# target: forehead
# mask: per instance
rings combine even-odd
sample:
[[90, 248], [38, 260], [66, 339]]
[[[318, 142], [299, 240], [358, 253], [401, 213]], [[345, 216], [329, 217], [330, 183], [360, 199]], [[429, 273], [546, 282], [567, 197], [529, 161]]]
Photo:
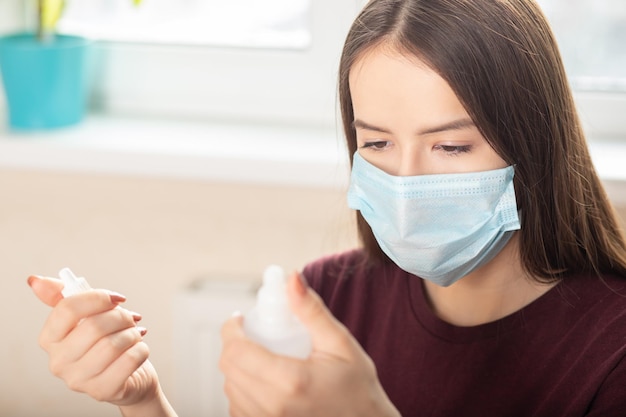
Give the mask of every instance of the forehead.
[[410, 65], [426, 70], [431, 70], [430, 66], [416, 54], [409, 52], [404, 48], [395, 46], [391, 41], [384, 41], [376, 44], [365, 49], [358, 54], [350, 71], [351, 74], [357, 72], [364, 65], [374, 63], [378, 61], [391, 60]]
[[399, 116], [405, 113], [416, 121], [421, 119], [425, 122], [436, 121], [443, 118], [467, 115], [465, 109], [450, 86], [438, 73], [417, 57], [411, 54], [401, 52], [387, 45], [381, 45], [370, 49], [361, 54], [350, 69], [349, 82], [351, 96], [356, 116], [365, 116], [369, 117], [382, 116], [382, 112], [392, 112]]

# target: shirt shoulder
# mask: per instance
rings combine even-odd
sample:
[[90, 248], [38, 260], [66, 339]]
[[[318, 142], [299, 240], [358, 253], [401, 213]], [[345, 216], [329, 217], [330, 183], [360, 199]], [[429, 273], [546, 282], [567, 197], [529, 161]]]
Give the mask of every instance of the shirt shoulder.
[[568, 278], [565, 278], [561, 284], [553, 289], [562, 305], [565, 305], [566, 312], [570, 306], [574, 309], [587, 315], [591, 313], [598, 318], [613, 319], [620, 317], [623, 319], [626, 315], [626, 277], [611, 275], [595, 276], [597, 275], [580, 275]]
[[359, 248], [335, 254], [325, 256], [305, 266], [303, 270], [303, 274], [309, 284], [315, 291], [320, 292], [331, 288], [338, 283], [339, 280], [346, 280], [363, 275], [370, 266], [366, 256]]
[[412, 316], [412, 300], [419, 299], [419, 294], [410, 294], [413, 287], [421, 287], [417, 278], [403, 271], [391, 262], [371, 261], [363, 250], [357, 249], [323, 257], [305, 267], [303, 273], [311, 288], [318, 293], [328, 308], [338, 320], [348, 327], [357, 338], [363, 341], [366, 334], [371, 333], [367, 329], [375, 322], [388, 318], [387, 314], [391, 307], [397, 317], [408, 318]]
[[408, 275], [391, 262], [387, 263], [380, 261], [372, 261], [362, 249], [355, 249], [325, 256], [307, 265], [303, 270], [303, 274], [311, 288], [319, 294], [332, 311], [335, 304], [345, 305], [363, 298], [374, 291], [382, 291], [386, 292], [390, 290], [389, 286], [396, 282], [400, 275]]

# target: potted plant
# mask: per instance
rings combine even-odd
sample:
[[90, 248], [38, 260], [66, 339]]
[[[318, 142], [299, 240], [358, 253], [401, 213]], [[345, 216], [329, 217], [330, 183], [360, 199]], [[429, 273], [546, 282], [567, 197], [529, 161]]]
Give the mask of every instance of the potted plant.
[[[0, 68], [5, 91], [8, 110], [8, 126], [14, 130], [34, 130], [55, 128], [78, 124], [83, 118], [86, 110], [88, 91], [88, 65], [91, 44], [90, 40], [80, 36], [60, 34], [56, 32], [57, 23], [62, 14], [65, 3], [64, 0], [36, 0], [37, 26], [35, 32], [23, 32], [0, 37]], [[141, 0], [131, 0], [138, 5]]]

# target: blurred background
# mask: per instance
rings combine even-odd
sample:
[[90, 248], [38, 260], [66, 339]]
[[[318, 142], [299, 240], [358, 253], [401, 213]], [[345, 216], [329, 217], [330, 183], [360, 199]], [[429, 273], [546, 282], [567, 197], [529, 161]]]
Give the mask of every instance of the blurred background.
[[[84, 114], [60, 127], [37, 121], [16, 127], [9, 117], [9, 93], [0, 87], [0, 287], [5, 299], [0, 305], [0, 416], [25, 417], [119, 416], [116, 408], [73, 392], [49, 373], [46, 354], [37, 346], [37, 337], [49, 311], [32, 294], [25, 281], [30, 274], [54, 276], [66, 265], [96, 287], [112, 289], [128, 296], [127, 307], [142, 314], [152, 358], [165, 390], [181, 416], [226, 416], [220, 377], [214, 365], [220, 343], [217, 334], [221, 321], [236, 309], [246, 310], [265, 267], [274, 262], [292, 271], [325, 254], [356, 246], [354, 227], [344, 196], [347, 183], [347, 157], [337, 125], [336, 70], [343, 38], [364, 0], [145, 0], [137, 7], [129, 0], [68, 0], [54, 32], [89, 39]], [[589, 138], [594, 161], [621, 216], [626, 219], [626, 19], [626, 4], [621, 0], [541, 0], [556, 32]], [[0, 0], [0, 36], [36, 29], [38, 19], [36, 0]], [[52, 64], [44, 64], [44, 74], [58, 76]]]

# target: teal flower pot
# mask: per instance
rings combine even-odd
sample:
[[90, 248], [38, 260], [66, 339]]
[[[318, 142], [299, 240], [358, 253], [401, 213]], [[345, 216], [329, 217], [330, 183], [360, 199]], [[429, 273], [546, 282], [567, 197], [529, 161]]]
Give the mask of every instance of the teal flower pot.
[[77, 124], [84, 118], [88, 93], [87, 88], [88, 58], [91, 41], [81, 37], [62, 35], [56, 35], [51, 42], [39, 42], [33, 34], [15, 34], [0, 38], [0, 68], [7, 101], [9, 128], [16, 130], [39, 130], [62, 127]]

